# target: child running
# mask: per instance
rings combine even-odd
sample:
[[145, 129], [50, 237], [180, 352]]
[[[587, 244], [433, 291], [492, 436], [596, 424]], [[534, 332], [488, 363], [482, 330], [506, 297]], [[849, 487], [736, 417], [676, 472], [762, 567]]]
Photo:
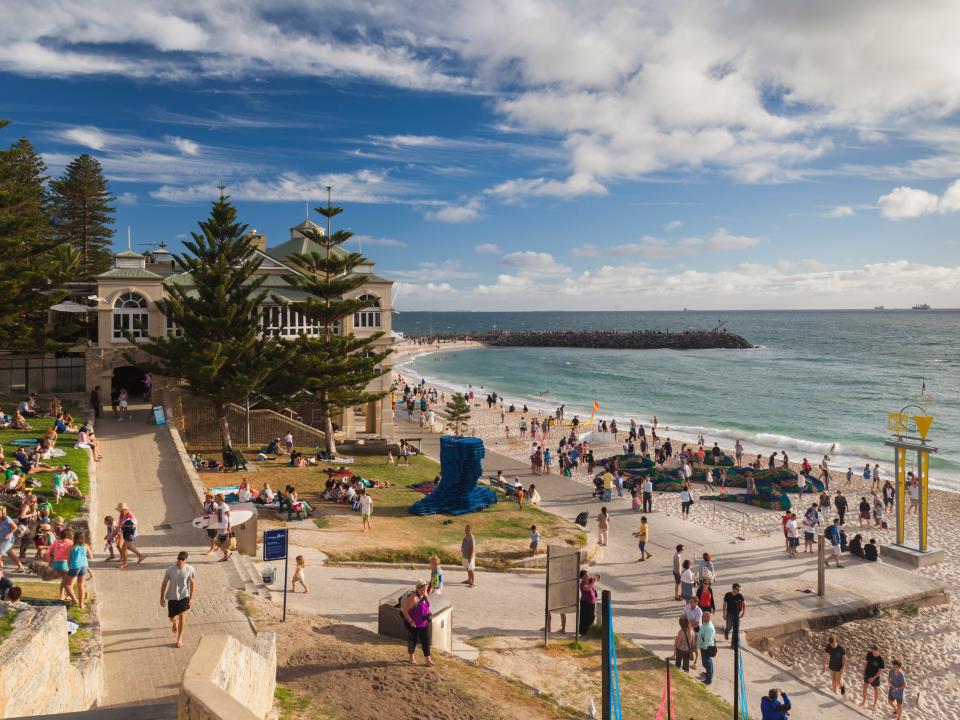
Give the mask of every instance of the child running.
[[430, 558], [430, 566], [431, 572], [430, 577], [429, 594], [433, 594], [442, 595], [444, 582], [443, 577], [443, 572], [438, 555], [435, 555]]
[[116, 538], [117, 530], [113, 516], [107, 515], [104, 519], [104, 523], [106, 530], [106, 534], [103, 538], [105, 542], [104, 549], [109, 552], [109, 556], [106, 560], [111, 560], [115, 559], [114, 548], [116, 544]]
[[296, 592], [296, 589], [298, 582], [303, 588], [304, 593], [308, 593], [309, 589], [305, 581], [305, 559], [303, 555], [299, 555], [295, 557], [296, 569], [291, 581], [291, 592]]

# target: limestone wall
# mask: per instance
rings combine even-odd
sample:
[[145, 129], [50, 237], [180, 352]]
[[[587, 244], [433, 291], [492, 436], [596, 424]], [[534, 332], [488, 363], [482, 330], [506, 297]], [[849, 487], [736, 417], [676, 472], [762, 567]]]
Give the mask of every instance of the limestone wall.
[[272, 633], [259, 633], [254, 648], [248, 647], [231, 635], [204, 636], [184, 672], [179, 699], [179, 720], [262, 720], [272, 708], [276, 682], [276, 636]]
[[102, 677], [102, 654], [90, 653], [71, 664], [66, 626], [66, 609], [60, 605], [19, 612], [13, 631], [0, 646], [0, 717], [30, 716], [81, 711], [91, 708], [100, 698]]

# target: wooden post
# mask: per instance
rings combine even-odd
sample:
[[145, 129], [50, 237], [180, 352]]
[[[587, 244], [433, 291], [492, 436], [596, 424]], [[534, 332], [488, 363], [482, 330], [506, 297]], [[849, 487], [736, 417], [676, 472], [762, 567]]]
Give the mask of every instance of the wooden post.
[[818, 535], [817, 564], [817, 594], [821, 597], [825, 597], [825, 537], [822, 533]]

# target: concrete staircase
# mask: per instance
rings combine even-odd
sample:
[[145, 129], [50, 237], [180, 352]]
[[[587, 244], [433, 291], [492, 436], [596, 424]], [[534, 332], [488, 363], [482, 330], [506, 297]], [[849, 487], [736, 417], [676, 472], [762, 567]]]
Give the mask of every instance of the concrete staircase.
[[[269, 587], [264, 584], [262, 576], [256, 567], [251, 557], [236, 552], [231, 555], [241, 581], [243, 591], [252, 596], [270, 600], [271, 594]], [[277, 581], [278, 587], [282, 588], [282, 579], [278, 574]], [[281, 567], [284, 561], [277, 561]]]

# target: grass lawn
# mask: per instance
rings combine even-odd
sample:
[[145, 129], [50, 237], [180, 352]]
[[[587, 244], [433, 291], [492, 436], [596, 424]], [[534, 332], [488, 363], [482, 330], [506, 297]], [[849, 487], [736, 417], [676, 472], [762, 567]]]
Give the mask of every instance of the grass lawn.
[[[85, 646], [93, 637], [90, 627], [89, 607], [94, 601], [94, 595], [88, 591], [87, 608], [81, 611], [77, 606], [69, 607], [66, 614], [80, 626], [77, 632], [68, 638], [71, 658], [76, 658], [82, 653]], [[59, 582], [23, 581], [18, 580], [15, 584], [22, 589], [23, 593], [21, 600], [28, 603], [35, 600], [57, 600], [59, 596]], [[0, 632], [2, 632], [2, 625], [0, 625]]]
[[[588, 637], [575, 644], [572, 640], [557, 640], [544, 649], [540, 640], [531, 638], [523, 647], [519, 641], [496, 637], [474, 638], [469, 642], [481, 649], [480, 663], [540, 688], [542, 692], [578, 709], [585, 709], [591, 697], [599, 704], [601, 681], [601, 645], [599, 627], [595, 626]], [[616, 640], [622, 714], [625, 719], [647, 720], [655, 715], [660, 702], [665, 680], [665, 662], [632, 642], [618, 636]], [[724, 720], [732, 715], [732, 706], [710, 693], [705, 686], [671, 664], [671, 684], [673, 691], [673, 708], [677, 718], [696, 718], [700, 720]]]
[[[437, 554], [443, 564], [460, 564], [459, 548], [465, 524], [472, 524], [477, 541], [479, 566], [501, 569], [510, 561], [529, 556], [530, 526], [536, 524], [542, 536], [541, 547], [549, 543], [583, 546], [587, 540], [580, 528], [561, 518], [527, 505], [521, 511], [515, 501], [506, 501], [500, 494], [500, 502], [486, 510], [459, 517], [445, 515], [413, 516], [407, 509], [424, 495], [407, 486], [432, 481], [439, 469], [438, 464], [426, 457], [413, 457], [410, 467], [387, 465], [383, 458], [358, 456], [349, 469], [367, 479], [387, 481], [392, 487], [369, 490], [373, 498], [372, 532], [360, 533], [360, 515], [346, 506], [320, 500], [326, 479], [321, 467], [291, 468], [280, 462], [257, 463], [258, 471], [253, 473], [200, 474], [208, 487], [235, 483], [245, 476], [254, 488], [268, 482], [274, 490], [290, 484], [315, 508], [315, 527], [310, 530], [294, 530], [293, 543], [323, 550], [333, 561], [408, 562], [426, 562], [431, 555]], [[270, 524], [261, 515], [260, 526]]]
[[[64, 433], [58, 439], [57, 448], [66, 451], [65, 457], [53, 458], [46, 463], [54, 466], [68, 463], [77, 474], [81, 491], [86, 497], [89, 492], [88, 459], [89, 455], [87, 450], [74, 448], [75, 434]], [[0, 440], [7, 460], [12, 459], [18, 448], [10, 444], [12, 440], [27, 438], [42, 438], [44, 432], [53, 422], [49, 419], [35, 419], [30, 421], [33, 429], [29, 431], [0, 430]], [[58, 505], [54, 505], [53, 516], [61, 515], [67, 522], [76, 517], [81, 511], [84, 501], [65, 496]], [[52, 482], [52, 472], [41, 472], [30, 476], [41, 481], [41, 487], [33, 490], [34, 494], [46, 496], [53, 503]]]

